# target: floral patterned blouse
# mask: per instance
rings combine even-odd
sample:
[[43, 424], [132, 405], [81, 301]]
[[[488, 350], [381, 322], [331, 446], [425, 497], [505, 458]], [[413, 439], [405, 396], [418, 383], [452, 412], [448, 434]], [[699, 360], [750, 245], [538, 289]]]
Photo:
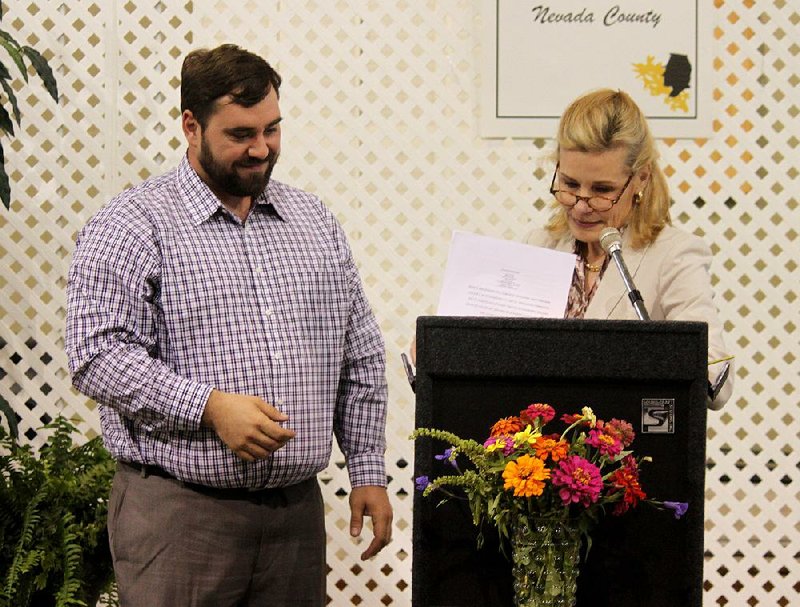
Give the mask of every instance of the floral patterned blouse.
[[576, 241], [575, 246], [573, 251], [576, 255], [576, 263], [569, 292], [565, 318], [575, 318], [579, 319], [583, 318], [591, 300], [598, 288], [609, 262], [609, 256], [605, 258], [597, 279], [588, 292], [585, 289], [586, 263], [582, 254], [580, 242]]

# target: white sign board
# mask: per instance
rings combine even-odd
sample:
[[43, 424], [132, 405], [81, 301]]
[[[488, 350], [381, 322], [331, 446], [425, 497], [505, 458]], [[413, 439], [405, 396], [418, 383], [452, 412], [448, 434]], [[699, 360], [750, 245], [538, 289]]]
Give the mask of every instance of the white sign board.
[[711, 4], [709, 0], [498, 0], [482, 0], [482, 82], [481, 137], [554, 137], [559, 117], [570, 102], [582, 94], [598, 88], [620, 89], [630, 94], [645, 113], [655, 137], [711, 137], [710, 103], [713, 86]]

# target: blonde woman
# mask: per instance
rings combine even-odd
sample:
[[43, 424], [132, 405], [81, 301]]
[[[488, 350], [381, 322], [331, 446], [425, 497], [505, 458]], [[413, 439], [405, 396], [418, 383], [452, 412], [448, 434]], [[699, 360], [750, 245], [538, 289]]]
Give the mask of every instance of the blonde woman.
[[[554, 198], [554, 212], [545, 228], [533, 230], [525, 240], [530, 244], [575, 253], [577, 258], [565, 316], [569, 318], [606, 319], [637, 319], [621, 277], [599, 242], [601, 231], [608, 226], [620, 229], [625, 262], [652, 320], [702, 321], [708, 324], [709, 362], [728, 358], [722, 327], [712, 296], [709, 271], [711, 252], [701, 239], [672, 226], [669, 213], [670, 199], [666, 179], [659, 166], [656, 146], [642, 111], [625, 92], [600, 89], [578, 98], [564, 112], [558, 128], [554, 175], [550, 191]], [[731, 397], [733, 372], [709, 406], [717, 410]], [[709, 377], [712, 382], [720, 372], [721, 363], [709, 364]]]

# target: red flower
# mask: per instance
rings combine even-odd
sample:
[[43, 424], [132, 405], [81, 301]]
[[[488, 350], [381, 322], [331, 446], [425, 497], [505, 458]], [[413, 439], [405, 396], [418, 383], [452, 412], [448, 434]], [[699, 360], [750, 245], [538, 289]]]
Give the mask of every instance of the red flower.
[[543, 425], [549, 422], [555, 417], [555, 410], [551, 405], [540, 403], [529, 404], [529, 406], [520, 412], [520, 418], [527, 424], [534, 425], [534, 421], [541, 417]]
[[560, 419], [565, 423], [570, 425], [580, 420], [583, 416], [580, 414], [563, 414]]
[[631, 456], [627, 456], [623, 461], [623, 466], [612, 473], [609, 477], [609, 481], [613, 487], [610, 493], [612, 495], [620, 491], [623, 492], [622, 500], [616, 503], [613, 512], [613, 514], [618, 516], [626, 512], [631, 508], [636, 506], [640, 501], [646, 498], [646, 494], [642, 489], [639, 480], [639, 471], [635, 459]]

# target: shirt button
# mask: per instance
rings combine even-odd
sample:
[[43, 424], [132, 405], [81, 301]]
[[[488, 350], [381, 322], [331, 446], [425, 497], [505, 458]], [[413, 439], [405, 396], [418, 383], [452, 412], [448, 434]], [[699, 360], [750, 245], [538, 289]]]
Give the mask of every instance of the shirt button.
[[266, 308], [264, 311], [265, 316], [269, 318], [270, 317], [273, 315], [273, 310], [270, 308]]
[[276, 404], [279, 405], [279, 406], [284, 404], [284, 400], [283, 398], [279, 398], [276, 400]]
[[263, 269], [259, 266], [258, 266], [254, 268], [254, 273], [257, 274], [261, 274], [263, 271]]
[[272, 356], [273, 359], [277, 361], [279, 361], [283, 358], [282, 357], [281, 353], [273, 353]]

